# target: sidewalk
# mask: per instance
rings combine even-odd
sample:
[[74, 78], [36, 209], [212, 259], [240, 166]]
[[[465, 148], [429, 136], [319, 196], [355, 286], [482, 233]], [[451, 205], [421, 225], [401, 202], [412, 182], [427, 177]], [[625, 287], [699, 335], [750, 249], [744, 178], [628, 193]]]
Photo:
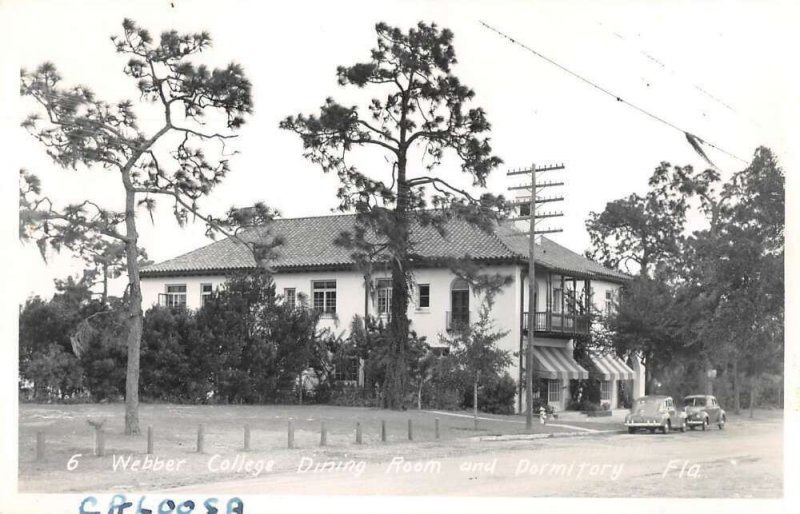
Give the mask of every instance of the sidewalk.
[[576, 421], [603, 424], [620, 425], [624, 422], [625, 416], [629, 413], [629, 409], [613, 409], [611, 412], [611, 416], [591, 417], [579, 411], [562, 411], [557, 413], [558, 417], [554, 422], [559, 422], [563, 421], [568, 422], [572, 422]]

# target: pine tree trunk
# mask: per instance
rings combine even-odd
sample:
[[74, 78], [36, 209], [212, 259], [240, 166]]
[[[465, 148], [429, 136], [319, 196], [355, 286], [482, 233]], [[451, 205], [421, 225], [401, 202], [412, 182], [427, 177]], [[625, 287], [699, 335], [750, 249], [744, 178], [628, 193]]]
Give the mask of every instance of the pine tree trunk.
[[757, 381], [755, 376], [750, 377], [750, 387], [749, 410], [749, 417], [752, 418], [754, 417], [754, 411], [755, 397], [757, 393]]
[[138, 251], [137, 242], [138, 236], [135, 221], [135, 193], [127, 187], [126, 196], [126, 261], [129, 279], [128, 316], [126, 389], [125, 402], [125, 434], [130, 435], [136, 435], [140, 433], [138, 410], [139, 404], [138, 390], [139, 386], [140, 362], [140, 349], [143, 323], [142, 300], [138, 264]]
[[390, 356], [386, 371], [385, 388], [385, 406], [391, 409], [399, 409], [403, 404], [407, 382], [407, 364], [406, 359], [408, 340], [408, 309], [409, 299], [408, 284], [409, 262], [408, 255], [409, 237], [408, 188], [405, 176], [406, 162], [404, 154], [398, 158], [398, 174], [397, 178], [398, 190], [397, 204], [394, 212], [395, 222], [394, 232], [388, 234], [393, 259], [391, 264], [392, 280], [392, 294], [391, 317], [389, 326], [390, 342]]

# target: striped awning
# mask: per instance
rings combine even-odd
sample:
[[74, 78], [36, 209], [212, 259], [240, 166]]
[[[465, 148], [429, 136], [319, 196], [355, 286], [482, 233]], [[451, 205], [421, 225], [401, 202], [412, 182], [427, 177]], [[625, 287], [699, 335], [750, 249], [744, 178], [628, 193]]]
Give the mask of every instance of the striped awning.
[[550, 379], [589, 379], [589, 373], [574, 360], [572, 356], [566, 349], [553, 347], [546, 347], [534, 346], [535, 372], [535, 376]]
[[592, 377], [602, 380], [630, 380], [634, 379], [635, 371], [628, 366], [618, 357], [612, 354], [603, 354], [595, 352], [591, 352], [589, 356], [593, 367], [590, 373]]

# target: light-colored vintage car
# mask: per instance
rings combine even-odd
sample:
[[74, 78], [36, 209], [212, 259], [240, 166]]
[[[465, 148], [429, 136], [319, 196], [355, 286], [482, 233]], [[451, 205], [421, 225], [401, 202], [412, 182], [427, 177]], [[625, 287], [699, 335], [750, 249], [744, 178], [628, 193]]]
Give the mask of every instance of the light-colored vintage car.
[[713, 395], [688, 395], [683, 400], [684, 410], [687, 416], [686, 421], [687, 425], [693, 430], [700, 425], [704, 431], [712, 424], [716, 424], [720, 430], [723, 429], [726, 423], [726, 414]]
[[652, 432], [659, 428], [665, 435], [674, 429], [684, 432], [686, 427], [685, 413], [675, 407], [674, 400], [670, 396], [652, 395], [638, 398], [634, 401], [630, 412], [624, 420], [629, 433], [633, 433], [638, 429], [647, 429]]

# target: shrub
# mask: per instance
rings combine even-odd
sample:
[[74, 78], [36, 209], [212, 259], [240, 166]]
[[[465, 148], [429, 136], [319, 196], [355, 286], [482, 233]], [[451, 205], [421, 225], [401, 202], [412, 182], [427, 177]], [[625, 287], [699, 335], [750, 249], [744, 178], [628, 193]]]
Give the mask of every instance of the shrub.
[[92, 327], [84, 333], [84, 347], [81, 352], [80, 359], [84, 372], [85, 384], [93, 399], [97, 401], [102, 401], [106, 400], [117, 401], [123, 398], [125, 390], [127, 356], [126, 333], [123, 310], [118, 306], [93, 319]]
[[595, 412], [599, 411], [606, 410], [600, 403], [587, 400], [582, 400], [580, 404], [580, 410], [583, 412]]
[[553, 406], [548, 404], [544, 399], [540, 398], [533, 398], [532, 403], [532, 408], [534, 416], [538, 415], [540, 408], [544, 407], [546, 413], [549, 415], [554, 414], [555, 410]]
[[566, 410], [571, 411], [580, 411], [582, 410], [581, 406], [582, 402], [576, 399], [572, 398], [567, 402], [566, 406]]
[[147, 311], [144, 318], [141, 355], [141, 395], [145, 398], [162, 401], [183, 402], [205, 402], [211, 390], [208, 374], [207, 355], [205, 351], [197, 351], [195, 344], [197, 340], [195, 317], [191, 311], [184, 309], [172, 309], [164, 307], [153, 307]]
[[[506, 372], [498, 379], [485, 386], [480, 387], [478, 391], [478, 405], [480, 411], [495, 414], [514, 414], [514, 403], [516, 392], [516, 384], [513, 378]], [[464, 392], [464, 408], [472, 408], [472, 390], [467, 388]]]
[[47, 347], [45, 351], [36, 353], [30, 358], [21, 364], [23, 376], [34, 377], [33, 382], [34, 386], [30, 392], [33, 400], [39, 401], [62, 400], [81, 391], [83, 380], [83, 370], [78, 360], [72, 353], [68, 353], [58, 344], [54, 343]]
[[358, 407], [379, 407], [379, 399], [374, 392], [367, 389], [351, 385], [343, 385], [337, 384], [332, 389], [329, 402], [332, 405]]

